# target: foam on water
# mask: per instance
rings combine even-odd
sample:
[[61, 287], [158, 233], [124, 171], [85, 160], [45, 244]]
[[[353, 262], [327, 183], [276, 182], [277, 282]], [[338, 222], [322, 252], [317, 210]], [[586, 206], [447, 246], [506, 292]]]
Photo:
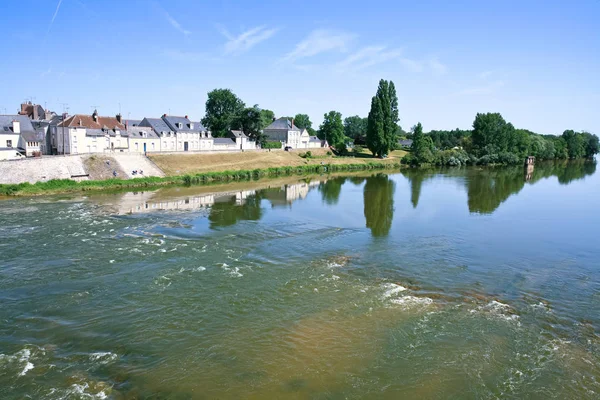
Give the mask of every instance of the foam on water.
[[90, 360], [94, 362], [97, 362], [101, 364], [107, 364], [111, 362], [116, 360], [118, 356], [115, 354], [111, 352], [97, 352], [95, 353], [91, 353], [89, 356]]
[[400, 285], [392, 283], [387, 283], [383, 285], [383, 289], [385, 289], [384, 293], [383, 294], [383, 299], [388, 299], [392, 297], [397, 295], [397, 294], [406, 290], [408, 290], [406, 288]]
[[425, 306], [433, 304], [433, 299], [426, 297], [419, 297], [409, 295], [389, 300], [394, 304], [399, 305], [405, 308], [408, 308], [416, 306]]
[[519, 316], [515, 314], [513, 309], [507, 304], [494, 300], [492, 300], [487, 304], [479, 306], [474, 309], [470, 310], [470, 313], [475, 314], [482, 314], [488, 317], [495, 318], [511, 322], [517, 322], [517, 324], [520, 324], [519, 320]]

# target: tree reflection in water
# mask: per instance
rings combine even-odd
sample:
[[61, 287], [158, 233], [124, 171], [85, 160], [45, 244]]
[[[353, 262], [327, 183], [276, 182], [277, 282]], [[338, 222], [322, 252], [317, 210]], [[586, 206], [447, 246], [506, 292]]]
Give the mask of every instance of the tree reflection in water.
[[366, 179], [366, 183], [364, 187], [364, 213], [366, 220], [366, 227], [371, 229], [372, 235], [376, 237], [387, 236], [390, 230], [393, 218], [394, 208], [394, 200], [395, 182], [390, 179], [386, 174], [377, 174]]

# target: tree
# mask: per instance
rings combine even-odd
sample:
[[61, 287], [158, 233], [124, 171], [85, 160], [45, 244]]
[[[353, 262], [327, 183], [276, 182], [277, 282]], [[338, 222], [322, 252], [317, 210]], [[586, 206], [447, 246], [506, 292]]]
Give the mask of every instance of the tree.
[[324, 115], [324, 120], [320, 127], [320, 134], [328, 141], [329, 145], [333, 146], [340, 152], [344, 152], [346, 148], [344, 130], [341, 113], [335, 111], [331, 111]]
[[312, 123], [310, 120], [309, 116], [306, 114], [296, 114], [296, 115], [293, 120], [295, 126], [301, 129], [305, 129], [308, 131], [309, 135], [314, 136], [316, 135], [316, 131], [312, 128]]
[[421, 123], [418, 123], [412, 130], [413, 142], [411, 148], [411, 160], [413, 164], [430, 163], [433, 159], [433, 143], [431, 137], [423, 134], [423, 129]]
[[266, 128], [266, 127], [272, 123], [275, 118], [275, 113], [271, 110], [266, 109], [262, 109], [261, 111], [260, 109], [262, 124], [262, 129]]
[[232, 128], [232, 123], [237, 116], [241, 113], [245, 106], [244, 102], [240, 99], [229, 89], [216, 89], [208, 93], [208, 98], [206, 102], [206, 107], [205, 116], [202, 120], [202, 124], [208, 128], [214, 137], [223, 137], [227, 135]]
[[598, 136], [592, 134], [587, 132], [582, 132], [584, 137], [585, 145], [585, 157], [589, 159], [600, 152], [600, 141]]
[[376, 156], [381, 157], [388, 154], [391, 149], [395, 146], [398, 117], [398, 102], [395, 87], [392, 81], [389, 82], [382, 79], [379, 83], [378, 89], [376, 95], [372, 98], [371, 109], [369, 113], [367, 125], [367, 146], [372, 153]]
[[355, 140], [363, 140], [366, 135], [368, 119], [355, 115], [356, 116], [351, 116], [344, 119], [344, 131], [346, 136]]
[[241, 130], [253, 140], [262, 145], [264, 144], [265, 138], [262, 132], [263, 127], [262, 110], [259, 109], [258, 105], [254, 105], [253, 107], [244, 108], [239, 114], [235, 116], [232, 122], [232, 127]]
[[499, 113], [478, 113], [474, 121], [473, 126], [472, 140], [473, 150], [477, 156], [496, 154], [504, 152], [516, 152], [519, 142], [516, 138], [515, 128], [511, 124], [506, 122]]

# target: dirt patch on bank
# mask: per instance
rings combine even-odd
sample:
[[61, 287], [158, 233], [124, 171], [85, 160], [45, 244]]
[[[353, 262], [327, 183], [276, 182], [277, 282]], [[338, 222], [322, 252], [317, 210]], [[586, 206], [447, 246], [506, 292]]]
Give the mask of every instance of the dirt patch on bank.
[[114, 173], [116, 170], [116, 178], [124, 179], [128, 178], [126, 174], [115, 159], [111, 157], [102, 155], [92, 155], [83, 161], [85, 169], [89, 176], [89, 180], [104, 180], [114, 178]]

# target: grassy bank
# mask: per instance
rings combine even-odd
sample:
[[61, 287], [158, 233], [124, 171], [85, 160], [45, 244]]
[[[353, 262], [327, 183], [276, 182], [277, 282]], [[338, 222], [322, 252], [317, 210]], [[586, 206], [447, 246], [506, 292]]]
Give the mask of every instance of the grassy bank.
[[239, 171], [283, 167], [300, 167], [321, 165], [321, 163], [332, 165], [382, 163], [399, 163], [404, 153], [392, 154], [385, 160], [377, 159], [366, 153], [356, 157], [337, 157], [327, 153], [327, 149], [310, 149], [311, 157], [307, 158], [301, 157], [307, 150], [281, 151], [252, 151], [233, 153], [222, 153], [204, 154], [200, 153], [158, 154], [150, 155], [150, 159], [167, 175], [178, 176], [189, 174], [199, 174], [224, 171]]
[[[120, 179], [94, 180], [78, 182], [66, 179], [62, 180], [52, 180], [45, 182], [0, 185], [0, 196], [29, 196], [45, 194], [68, 193], [74, 193], [90, 191], [154, 188], [163, 186], [182, 185], [187, 186], [209, 184], [217, 182], [227, 182], [246, 181], [285, 176], [332, 173], [336, 172], [391, 169], [401, 167], [398, 162], [371, 162], [358, 163], [314, 164], [240, 170], [218, 171], [162, 177], [148, 177], [126, 180]], [[352, 159], [337, 159], [348, 161]]]

